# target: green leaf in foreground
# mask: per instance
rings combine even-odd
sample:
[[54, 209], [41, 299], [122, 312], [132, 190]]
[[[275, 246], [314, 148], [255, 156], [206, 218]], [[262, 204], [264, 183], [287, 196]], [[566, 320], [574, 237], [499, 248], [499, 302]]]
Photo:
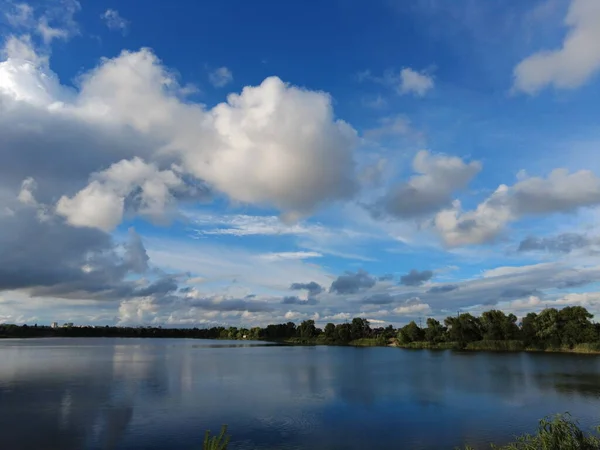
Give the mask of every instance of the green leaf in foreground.
[[[540, 420], [538, 429], [535, 435], [526, 434], [517, 438], [515, 442], [502, 446], [491, 444], [491, 448], [497, 450], [600, 450], [600, 439], [596, 436], [592, 434], [587, 434], [579, 428], [577, 421], [573, 420], [569, 413], [550, 416]], [[229, 443], [230, 437], [226, 436], [227, 426], [224, 424], [218, 437], [211, 437], [208, 430], [205, 435], [203, 450], [226, 450]], [[473, 450], [473, 447], [467, 446], [463, 450]], [[600, 426], [595, 430], [600, 433]]]

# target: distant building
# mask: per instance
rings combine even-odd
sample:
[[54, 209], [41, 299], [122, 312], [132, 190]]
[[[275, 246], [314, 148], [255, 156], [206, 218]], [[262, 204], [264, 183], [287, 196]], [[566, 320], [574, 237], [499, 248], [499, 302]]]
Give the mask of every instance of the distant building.
[[59, 327], [57, 322], [52, 322], [51, 327], [51, 328], [55, 329]]

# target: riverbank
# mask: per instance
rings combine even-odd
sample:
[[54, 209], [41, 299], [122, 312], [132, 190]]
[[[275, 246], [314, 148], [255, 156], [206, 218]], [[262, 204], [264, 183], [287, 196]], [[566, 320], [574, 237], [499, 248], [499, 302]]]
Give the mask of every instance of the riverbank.
[[477, 341], [466, 344], [462, 344], [458, 342], [447, 342], [433, 343], [425, 341], [414, 342], [402, 344], [395, 338], [387, 339], [379, 337], [377, 338], [362, 338], [345, 343], [316, 338], [312, 339], [293, 338], [282, 340], [274, 340], [270, 342], [286, 345], [311, 346], [321, 345], [334, 346], [371, 347], [392, 347], [404, 349], [419, 350], [449, 350], [474, 352], [478, 351], [495, 352], [529, 352], [562, 353], [589, 354], [600, 355], [600, 343], [588, 343], [578, 344], [572, 347], [557, 347], [539, 348], [526, 346], [524, 342], [515, 340], [505, 341]]
[[[561, 353], [581, 354], [600, 355], [600, 343], [586, 343], [578, 344], [572, 347], [551, 347], [545, 348], [527, 347], [523, 341], [476, 341], [463, 345], [458, 342], [445, 342], [435, 343], [424, 341], [420, 341], [401, 344], [394, 338], [388, 339], [380, 337], [370, 338], [362, 338], [346, 342], [332, 341], [319, 337], [310, 339], [302, 338], [274, 339], [233, 339], [243, 341], [262, 341], [281, 345], [302, 346], [321, 346], [380, 347], [390, 347], [413, 350], [447, 350], [475, 352], [479, 351], [492, 352], [528, 352]], [[0, 335], [0, 339], [14, 339], [71, 337], [69, 336], [42, 335], [32, 336], [14, 336]], [[181, 338], [178, 336], [134, 336], [130, 335], [116, 336], [103, 336], [104, 337], [129, 338], [155, 338], [160, 337]], [[217, 341], [222, 340], [233, 340], [229, 338], [198, 338]], [[76, 336], [80, 337], [97, 337], [95, 336]]]
[[424, 341], [401, 344], [396, 340], [388, 346], [400, 348], [420, 350], [424, 349], [435, 350], [483, 351], [504, 352], [536, 352], [559, 353], [594, 354], [600, 354], [600, 343], [586, 343], [578, 344], [572, 347], [553, 347], [543, 348], [529, 347], [522, 341], [510, 340], [512, 341], [477, 341], [462, 345], [458, 342], [449, 342], [433, 343]]
[[391, 342], [384, 338], [377, 337], [375, 338], [362, 338], [345, 342], [341, 342], [319, 338], [313, 338], [309, 339], [305, 338], [294, 338], [270, 340], [266, 340], [264, 341], [287, 345], [310, 346], [322, 345], [329, 346], [342, 346], [365, 347], [389, 347]]

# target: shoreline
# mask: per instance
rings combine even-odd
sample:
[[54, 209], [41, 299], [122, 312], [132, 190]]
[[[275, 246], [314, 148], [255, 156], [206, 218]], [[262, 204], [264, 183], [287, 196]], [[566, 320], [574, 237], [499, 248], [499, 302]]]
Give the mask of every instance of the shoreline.
[[[399, 344], [395, 339], [391, 339], [386, 343], [376, 343], [377, 338], [365, 338], [355, 341], [351, 341], [347, 343], [325, 342], [320, 342], [317, 340], [304, 340], [300, 341], [296, 339], [290, 340], [265, 340], [265, 342], [271, 342], [283, 345], [296, 346], [326, 346], [349, 347], [369, 347], [396, 348], [406, 350], [422, 350], [443, 351], [447, 350], [472, 353], [481, 352], [508, 353], [555, 353], [600, 355], [600, 347], [597, 343], [585, 344], [579, 344], [571, 348], [536, 348], [532, 347], [512, 348], [499, 348], [491, 346], [486, 347], [485, 345], [475, 348], [469, 345], [461, 346], [454, 342], [448, 342], [436, 344], [431, 344], [427, 342], [415, 342], [408, 344]], [[477, 341], [476, 344], [482, 342], [486, 341]], [[590, 346], [596, 348], [591, 350]]]
[[560, 353], [581, 354], [600, 355], [600, 349], [596, 348], [590, 348], [590, 346], [597, 347], [597, 344], [579, 344], [571, 348], [566, 347], [552, 348], [536, 348], [532, 347], [512, 348], [500, 348], [492, 346], [479, 346], [476, 348], [470, 346], [469, 344], [463, 347], [460, 346], [455, 343], [444, 343], [436, 345], [431, 345], [427, 343], [418, 346], [419, 343], [413, 343], [405, 345], [395, 342], [388, 345], [390, 347], [399, 348], [407, 350], [431, 350], [438, 351], [449, 350], [465, 352], [484, 352], [507, 353]]
[[263, 342], [287, 346], [321, 346], [344, 347], [360, 347], [367, 348], [371, 347], [392, 348], [407, 350], [455, 351], [472, 353], [479, 352], [508, 353], [551, 353], [600, 355], [600, 345], [596, 343], [578, 344], [571, 348], [566, 347], [554, 348], [535, 348], [522, 346], [522, 348], [500, 348], [494, 345], [486, 346], [484, 341], [476, 341], [463, 346], [455, 342], [445, 342], [434, 344], [427, 342], [413, 342], [409, 344], [399, 344], [396, 339], [391, 339], [387, 342], [383, 342], [378, 338], [363, 338], [345, 343], [341, 342], [326, 342], [315, 339], [302, 339], [298, 338], [288, 339], [242, 339], [220, 338], [210, 338], [155, 336], [133, 336], [127, 335], [117, 336], [10, 336], [2, 335], [0, 340], [11, 339], [80, 339], [94, 338], [127, 339], [181, 339], [215, 341], [258, 342]]
[[[354, 347], [371, 347], [396, 348], [406, 350], [422, 350], [445, 351], [447, 350], [472, 353], [479, 352], [510, 353], [554, 353], [579, 354], [600, 355], [600, 347], [597, 343], [589, 344], [579, 344], [571, 348], [536, 348], [523, 346], [523, 348], [499, 348], [491, 346], [479, 346], [475, 348], [469, 345], [463, 346], [458, 345], [458, 343], [450, 342], [435, 344], [414, 342], [410, 344], [399, 344], [395, 339], [391, 339], [390, 342], [383, 344], [372, 342], [364, 342], [369, 340], [373, 341], [377, 340], [366, 338], [359, 340], [360, 342], [351, 341], [347, 343], [330, 343], [314, 341], [297, 342], [293, 340], [281, 340], [267, 341], [293, 346], [331, 346]], [[596, 347], [597, 349], [590, 348], [590, 346]]]

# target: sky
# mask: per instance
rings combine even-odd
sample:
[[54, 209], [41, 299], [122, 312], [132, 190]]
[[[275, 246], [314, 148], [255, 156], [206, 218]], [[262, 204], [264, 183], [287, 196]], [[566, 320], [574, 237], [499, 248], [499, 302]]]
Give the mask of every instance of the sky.
[[73, 323], [95, 325], [158, 325], [167, 327], [252, 326], [311, 319], [321, 326], [364, 316], [376, 327], [497, 308], [519, 316], [548, 307], [583, 306], [600, 315], [600, 130], [600, 3], [596, 0], [445, 0], [209, 1], [107, 1], [43, 0], [21, 3], [1, 0], [0, 13], [0, 323]]

